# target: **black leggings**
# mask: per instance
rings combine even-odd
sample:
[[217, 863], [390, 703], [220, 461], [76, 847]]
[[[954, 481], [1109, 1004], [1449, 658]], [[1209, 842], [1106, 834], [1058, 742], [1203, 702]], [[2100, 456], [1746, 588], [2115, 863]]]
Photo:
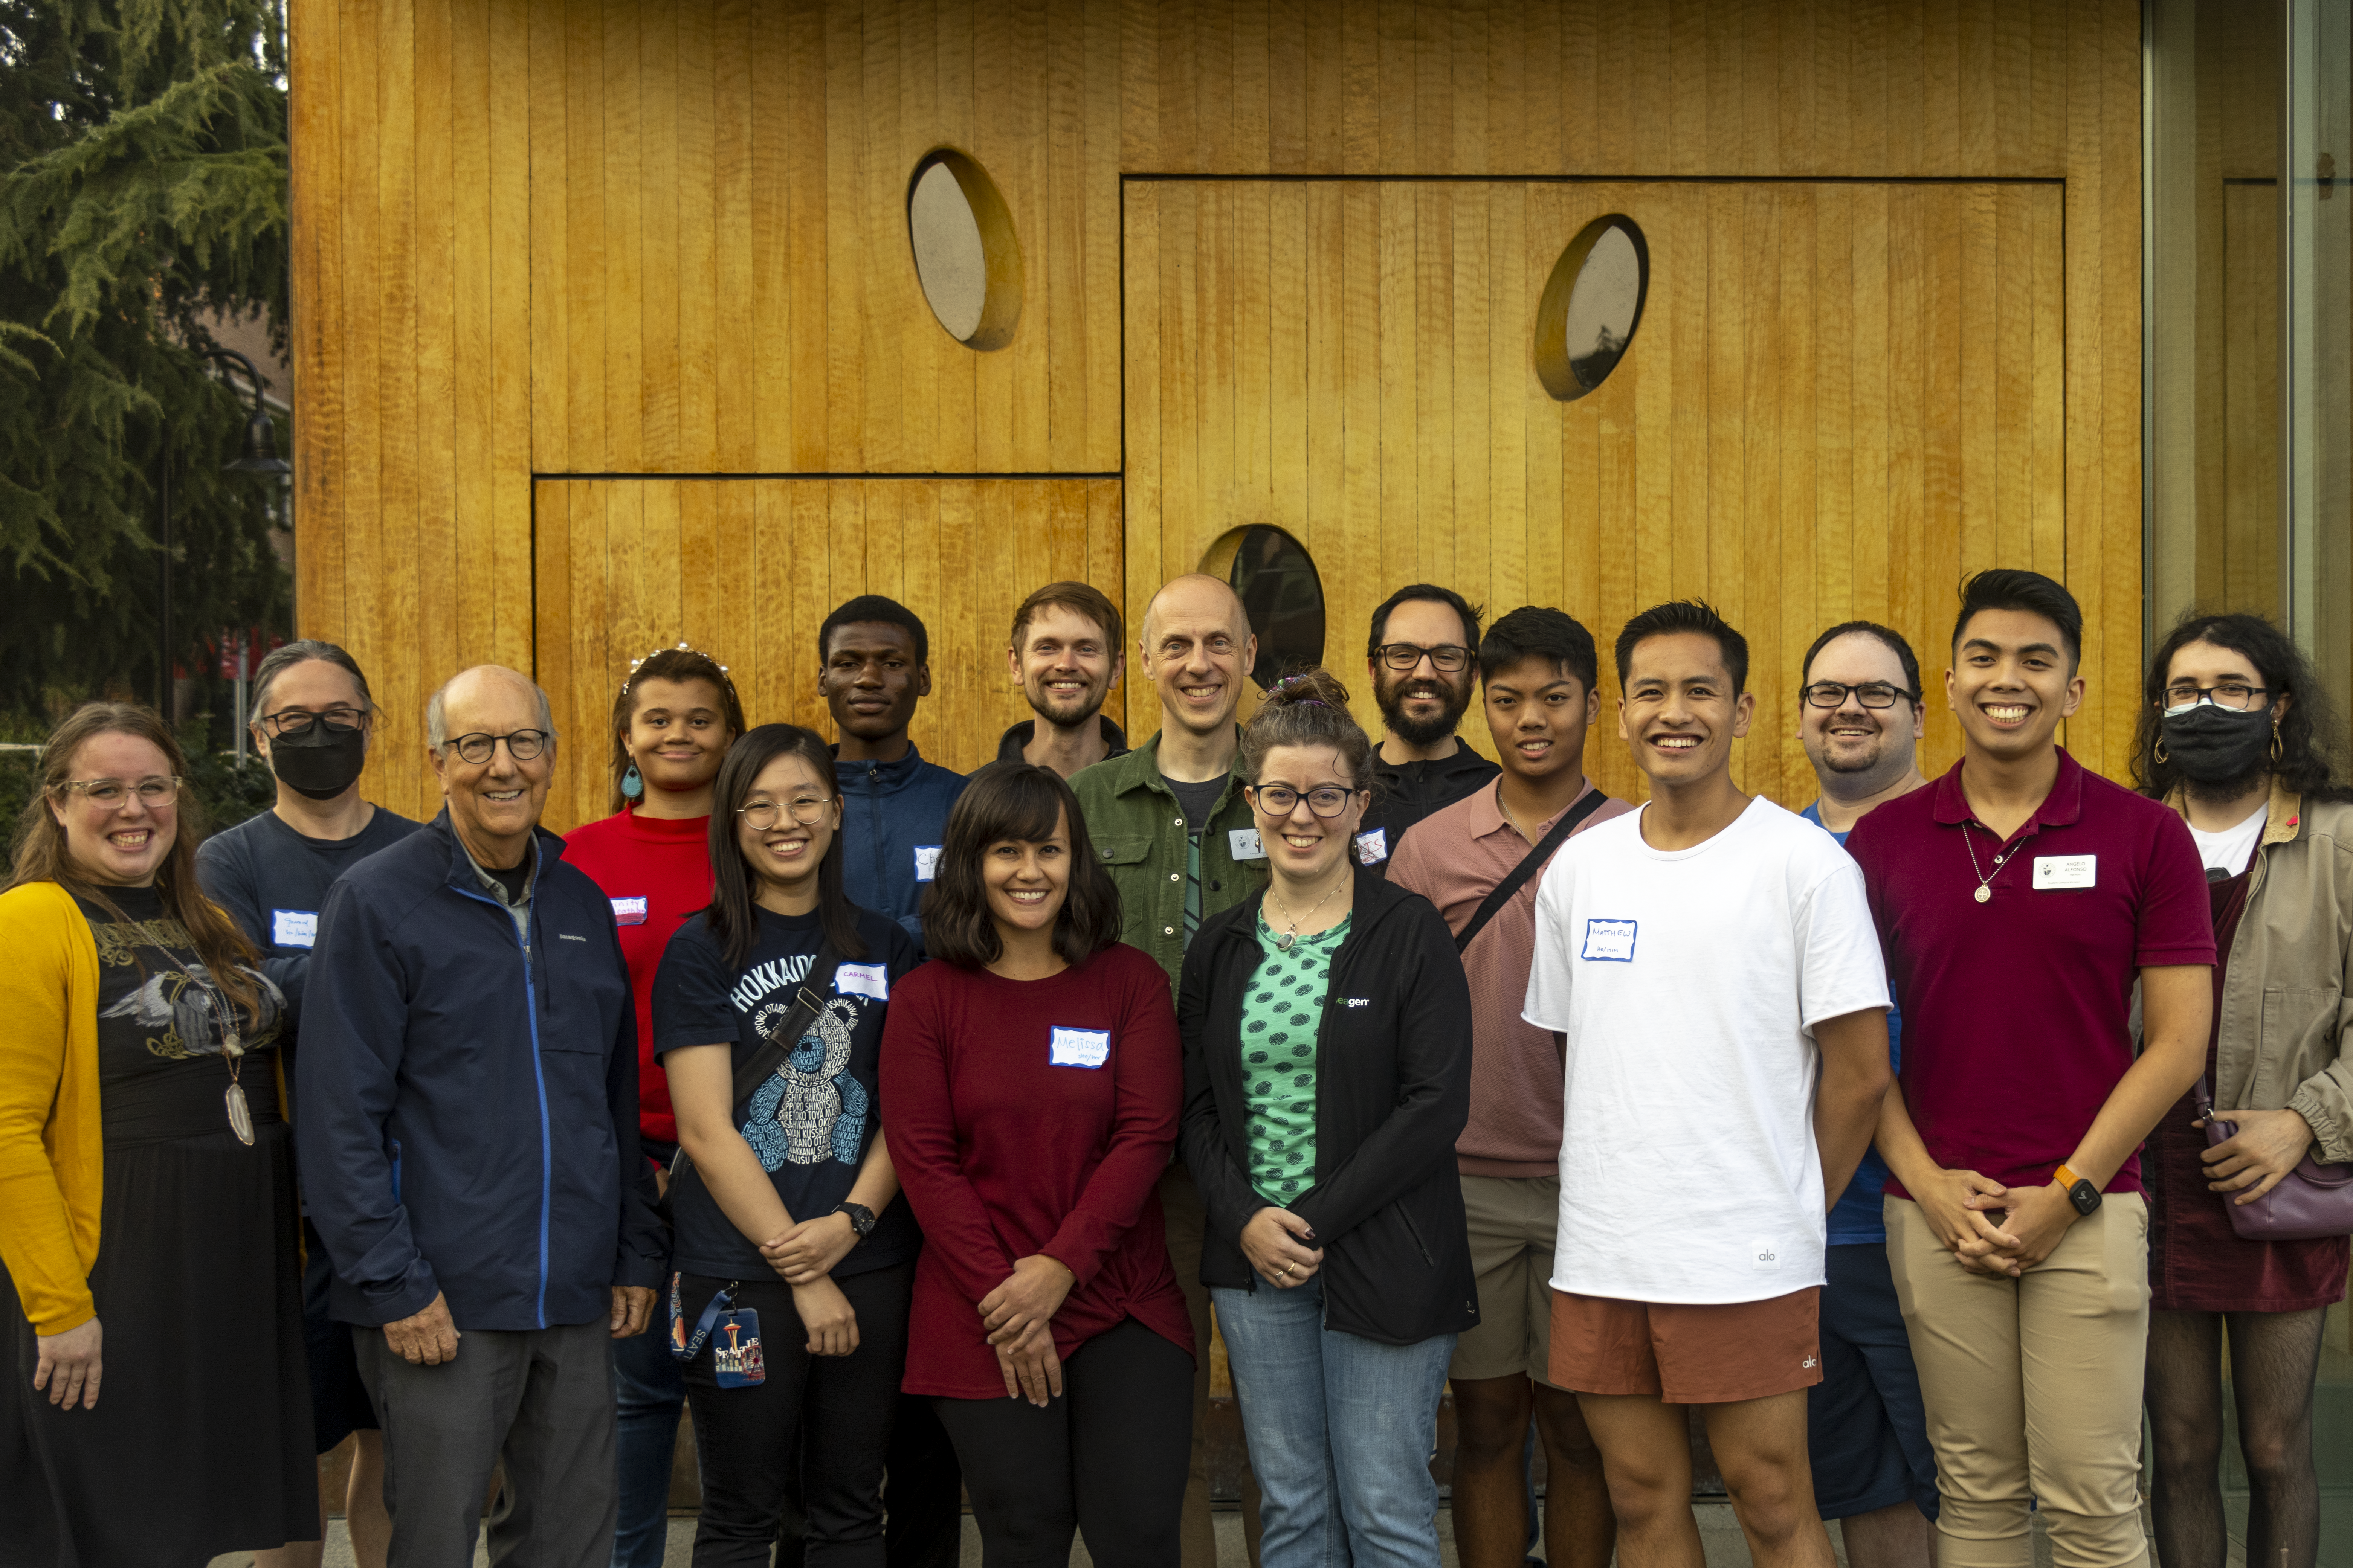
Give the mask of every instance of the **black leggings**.
[[1068, 1568], [1074, 1530], [1082, 1531], [1092, 1561], [1120, 1568], [1176, 1568], [1180, 1559], [1179, 1520], [1189, 1468], [1193, 1362], [1184, 1351], [1132, 1318], [1077, 1347], [1063, 1367], [1064, 1393], [1040, 1409], [1024, 1398], [936, 1399], [935, 1405], [957, 1452], [982, 1539], [985, 1568]]
[[[766, 1376], [756, 1387], [719, 1388], [708, 1345], [684, 1369], [703, 1493], [692, 1558], [695, 1566], [768, 1564], [790, 1492], [790, 1465], [799, 1436], [807, 1563], [836, 1568], [882, 1568], [885, 1558], [881, 1489], [896, 1394], [904, 1371], [913, 1262], [835, 1280], [856, 1311], [860, 1346], [848, 1357], [812, 1357], [788, 1286], [776, 1278], [741, 1282], [735, 1304], [758, 1311]], [[681, 1305], [690, 1328], [725, 1280], [691, 1276], [681, 1279]]]
[[2232, 1384], [2242, 1449], [2251, 1485], [2245, 1562], [2253, 1568], [2313, 1568], [2316, 1553], [2318, 1500], [2313, 1453], [2311, 1405], [2327, 1309], [2284, 1313], [2152, 1311], [2147, 1342], [2145, 1390], [2153, 1441], [2152, 1501], [2158, 1560], [2168, 1568], [2224, 1568], [2227, 1545], [2219, 1470], [2223, 1427], [2220, 1366], [2223, 1326], [2227, 1319]]

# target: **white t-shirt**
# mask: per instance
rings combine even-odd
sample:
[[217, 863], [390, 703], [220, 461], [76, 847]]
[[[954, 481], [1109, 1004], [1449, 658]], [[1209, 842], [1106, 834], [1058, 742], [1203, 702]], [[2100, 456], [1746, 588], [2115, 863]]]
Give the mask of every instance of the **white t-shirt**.
[[2218, 832], [2206, 832], [2192, 826], [2190, 831], [2204, 867], [2233, 877], [2247, 869], [2253, 852], [2267, 821], [2268, 802], [2236, 826]]
[[1696, 847], [1662, 852], [1642, 840], [1640, 811], [1573, 837], [1550, 863], [1537, 897], [1535, 946], [1524, 1016], [1531, 1025], [1567, 1035], [1559, 1219], [1552, 1288], [1578, 1294], [1649, 1302], [1719, 1303], [1766, 1300], [1824, 1283], [1825, 1202], [1811, 1118], [1819, 1062], [1813, 1024], [1890, 1003], [1881, 951], [1860, 869], [1831, 835], [1760, 796], [1730, 826]]

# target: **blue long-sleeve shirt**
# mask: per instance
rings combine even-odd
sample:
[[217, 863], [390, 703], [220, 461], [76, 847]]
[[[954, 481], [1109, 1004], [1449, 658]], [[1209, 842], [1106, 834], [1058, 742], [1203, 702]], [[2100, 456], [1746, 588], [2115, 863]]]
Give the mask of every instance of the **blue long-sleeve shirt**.
[[842, 830], [846, 890], [852, 902], [892, 919], [921, 943], [921, 900], [944, 837], [948, 813], [965, 786], [965, 777], [923, 760], [912, 743], [906, 754], [893, 763], [835, 761], [835, 769], [844, 805]]

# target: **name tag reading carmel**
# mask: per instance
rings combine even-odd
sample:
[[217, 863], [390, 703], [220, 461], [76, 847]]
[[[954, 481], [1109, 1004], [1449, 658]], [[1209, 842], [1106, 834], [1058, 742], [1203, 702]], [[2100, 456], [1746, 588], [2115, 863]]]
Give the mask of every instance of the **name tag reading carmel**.
[[1110, 1031], [1056, 1026], [1051, 1029], [1050, 1065], [1099, 1069], [1108, 1059], [1111, 1037]]
[[886, 1002], [888, 998], [887, 972], [883, 964], [839, 963], [835, 973], [835, 989], [838, 995], [858, 994]]
[[1639, 923], [1631, 919], [1588, 919], [1580, 958], [1590, 961], [1630, 963], [1633, 959]]
[[2033, 860], [2031, 885], [2035, 890], [2081, 889], [2095, 887], [2096, 855], [2073, 856], [2039, 857]]
[[1385, 828], [1375, 828], [1356, 835], [1355, 843], [1359, 862], [1368, 867], [1385, 861], [1388, 857]]
[[319, 915], [317, 911], [287, 910], [272, 910], [272, 943], [277, 946], [310, 948], [314, 945]]
[[649, 916], [649, 900], [645, 897], [617, 897], [609, 900], [617, 924], [622, 926], [645, 924]]
[[929, 882], [935, 879], [937, 863], [943, 852], [944, 845], [913, 847], [914, 878], [919, 882]]
[[1254, 828], [1229, 830], [1229, 856], [1237, 861], [1258, 860], [1267, 858], [1259, 830]]

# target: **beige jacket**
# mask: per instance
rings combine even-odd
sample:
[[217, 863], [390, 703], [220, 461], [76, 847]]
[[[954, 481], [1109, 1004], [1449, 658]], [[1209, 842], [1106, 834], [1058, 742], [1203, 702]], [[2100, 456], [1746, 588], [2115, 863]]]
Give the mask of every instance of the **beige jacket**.
[[[2213, 1102], [2219, 1110], [2294, 1108], [2312, 1125], [2323, 1163], [2353, 1161], [2353, 1058], [2345, 1054], [2353, 1015], [2347, 977], [2353, 969], [2353, 804], [2306, 803], [2274, 782], [2242, 915], [2230, 952], [2220, 1005]], [[2180, 812], [2184, 804], [2178, 792], [2168, 803]]]

